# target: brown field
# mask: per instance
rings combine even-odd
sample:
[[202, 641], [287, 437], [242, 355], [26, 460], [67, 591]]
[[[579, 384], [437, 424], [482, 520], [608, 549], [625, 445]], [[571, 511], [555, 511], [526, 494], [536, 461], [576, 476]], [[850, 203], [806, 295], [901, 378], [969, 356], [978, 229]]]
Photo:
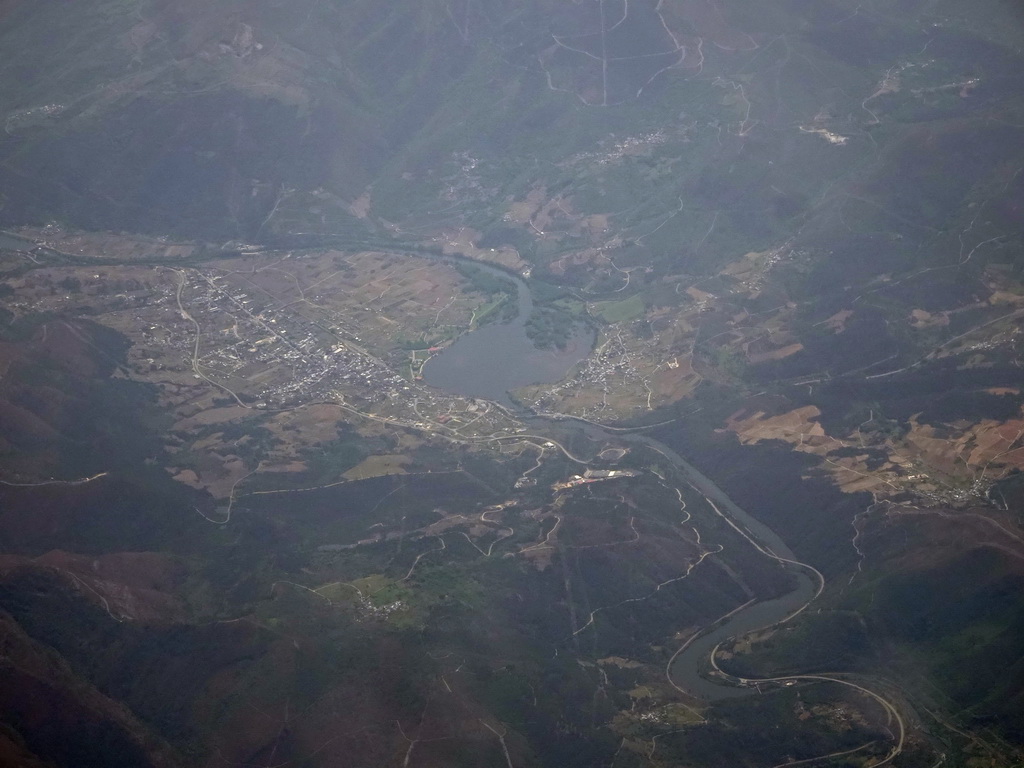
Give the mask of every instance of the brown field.
[[17, 230], [18, 234], [62, 253], [80, 256], [112, 257], [120, 259], [127, 259], [143, 257], [155, 257], [170, 260], [188, 257], [195, 251], [196, 246], [191, 243], [174, 243], [159, 239], [136, 235], [130, 235], [99, 232], [84, 232], [28, 227]]
[[330, 320], [358, 335], [375, 355], [387, 354], [403, 338], [442, 336], [452, 337], [468, 327], [473, 310], [485, 302], [483, 297], [466, 291], [465, 282], [453, 267], [434, 260], [371, 252], [354, 254], [326, 251], [320, 254], [284, 258], [273, 264], [244, 260], [224, 262], [224, 279], [254, 299], [257, 303]]
[[[423, 337], [431, 344], [463, 333], [484, 297], [466, 289], [466, 282], [452, 266], [434, 259], [384, 253], [327, 251], [249, 255], [181, 269], [137, 265], [39, 268], [11, 280], [15, 298], [7, 305], [15, 314], [50, 311], [60, 315], [87, 311], [91, 319], [122, 334], [130, 341], [125, 368], [116, 374], [156, 385], [158, 402], [174, 419], [167, 437], [173, 478], [223, 499], [253, 471], [299, 472], [308, 448], [336, 440], [343, 424], [353, 424], [360, 434], [402, 439], [395, 452], [415, 448], [422, 440], [380, 422], [362, 420], [338, 404], [362, 403], [363, 413], [386, 411], [408, 421], [426, 418], [411, 411], [397, 378], [385, 398], [375, 383], [408, 359], [403, 343]], [[68, 239], [84, 253], [125, 255], [137, 247], [136, 239], [100, 235], [98, 241]], [[402, 472], [401, 462], [371, 458], [355, 472], [362, 477]], [[62, 321], [48, 324], [39, 331], [41, 341], [52, 347], [73, 330]], [[267, 404], [261, 398], [273, 392], [296, 393], [283, 403]], [[226, 439], [225, 431], [243, 421], [246, 434]], [[350, 361], [359, 358], [363, 369], [348, 368]], [[481, 429], [493, 429], [489, 418], [480, 421]], [[423, 392], [420, 408], [435, 395]], [[317, 366], [328, 373], [307, 374]]]
[[802, 343], [793, 343], [780, 348], [764, 352], [754, 353], [748, 353], [748, 360], [753, 364], [774, 360], [779, 360], [790, 356], [804, 349]]
[[734, 414], [728, 421], [728, 429], [736, 433], [743, 444], [755, 444], [763, 440], [779, 440], [803, 446], [807, 438], [827, 438], [825, 431], [816, 420], [822, 413], [816, 406], [806, 406], [784, 414], [769, 417], [763, 412], [757, 412], [752, 415], [737, 419], [738, 414]]
[[952, 435], [938, 437], [936, 427], [919, 424], [916, 419], [911, 419], [911, 428], [906, 441], [919, 455], [922, 461], [951, 475], [962, 473], [964, 469], [990, 471], [995, 477], [1012, 469], [1024, 469], [1024, 445], [1019, 444], [1024, 433], [1024, 420], [1020, 419], [1004, 422], [986, 420], [958, 431]]
[[529, 265], [522, 259], [516, 249], [509, 247], [504, 247], [492, 249], [476, 247], [477, 243], [483, 234], [466, 226], [457, 230], [444, 231], [439, 238], [444, 254], [462, 256], [483, 262], [487, 262], [519, 272]]
[[973, 480], [981, 474], [995, 479], [1013, 469], [1024, 469], [1024, 419], [1001, 422], [986, 420], [974, 425], [958, 425], [955, 429], [922, 424], [915, 418], [910, 419], [910, 430], [904, 439], [895, 443], [887, 442], [870, 446], [887, 452], [888, 461], [869, 469], [870, 452], [839, 457], [832, 453], [837, 449], [864, 446], [864, 435], [859, 432], [841, 439], [828, 435], [816, 420], [821, 414], [815, 406], [807, 406], [782, 414], [767, 417], [761, 410], [752, 414], [740, 410], [726, 421], [726, 428], [736, 434], [742, 444], [754, 444], [764, 440], [779, 440], [790, 444], [795, 450], [820, 456], [824, 468], [832, 475], [837, 486], [846, 492], [869, 491], [881, 498], [912, 488], [927, 494], [949, 491], [962, 481]]
[[398, 455], [375, 455], [367, 458], [359, 464], [344, 473], [343, 477], [348, 480], [359, 480], [388, 475], [407, 474], [404, 466], [412, 461], [409, 457]]

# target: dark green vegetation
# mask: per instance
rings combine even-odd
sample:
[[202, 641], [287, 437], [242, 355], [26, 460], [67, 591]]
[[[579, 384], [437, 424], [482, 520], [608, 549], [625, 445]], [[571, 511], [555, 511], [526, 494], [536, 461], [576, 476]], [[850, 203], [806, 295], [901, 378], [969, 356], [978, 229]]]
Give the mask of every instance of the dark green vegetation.
[[585, 305], [571, 289], [535, 279], [530, 286], [534, 305], [532, 314], [527, 320], [525, 328], [526, 335], [540, 348], [558, 347], [563, 349], [583, 323], [589, 321]]
[[[973, 187], [962, 178], [965, 170], [983, 186], [1013, 140], [1014, 105], [1001, 102], [1020, 77], [1011, 53], [944, 15], [957, 9], [933, 2], [910, 3], [895, 17], [866, 8], [852, 18], [843, 3], [778, 2], [755, 21], [740, 2], [724, 8], [724, 25], [689, 7], [639, 2], [616, 33], [624, 35], [622, 68], [642, 49], [637, 71], [609, 74], [608, 109], [581, 109], [580, 99], [593, 104], [590, 66], [556, 42], [594, 26], [592, 2], [573, 10], [554, 3], [472, 2], [463, 8], [436, 1], [380, 9], [370, 2], [311, 3], [304, 9], [255, 4], [240, 18], [231, 2], [92, 2], [70, 6], [5, 3], [3, 97], [8, 128], [0, 144], [0, 165], [9, 191], [2, 215], [8, 223], [55, 220], [78, 226], [171, 233], [189, 238], [258, 238], [296, 233], [370, 238], [381, 220], [415, 225], [472, 224], [542, 266], [579, 247], [582, 235], [567, 218], [560, 233], [557, 216], [539, 240], [502, 221], [504, 201], [539, 186], [573, 201], [573, 213], [608, 213], [618, 266], [710, 272], [719, 260], [799, 232], [820, 248], [841, 215], [855, 235], [840, 245], [859, 258], [829, 260], [823, 269], [851, 268], [874, 273], [925, 258], [917, 244], [933, 227], [952, 233], [958, 204]], [[685, 46], [685, 58], [650, 82], [651, 49]], [[989, 31], [1015, 18], [1010, 8], [994, 3], [976, 12]], [[902, 89], [860, 104], [893, 67], [903, 76]], [[359, 220], [346, 207], [372, 183], [372, 216]], [[846, 146], [834, 146], [798, 126], [820, 126], [849, 137]], [[962, 122], [998, 106], [1000, 121], [980, 132]], [[903, 127], [943, 122], [951, 126], [924, 142]], [[977, 78], [969, 99], [947, 84]], [[901, 169], [899, 187], [883, 180], [894, 158]], [[567, 269], [564, 279], [590, 282], [586, 268]]]
[[[752, 766], [761, 764], [750, 759], [750, 754], [760, 752], [786, 755], [793, 760], [808, 759], [832, 753], [839, 753], [867, 746], [859, 757], [883, 758], [885, 733], [880, 724], [881, 719], [874, 703], [846, 693], [836, 685], [814, 689], [799, 689], [770, 696], [755, 697], [716, 707], [716, 715], [732, 725], [726, 728], [716, 722], [707, 727], [664, 736], [659, 742], [659, 749], [664, 750], [670, 760], [694, 759], [706, 764], [724, 760], [738, 766]], [[762, 729], [765, 722], [772, 722], [772, 730], [766, 735]]]
[[[1012, 2], [797, 0], [247, 0], [0, 0], [0, 226], [163, 235], [200, 244], [183, 264], [206, 269], [250, 243], [285, 250], [313, 247], [439, 255], [452, 238], [517, 255], [529, 269], [534, 310], [524, 327], [538, 347], [563, 347], [583, 322], [637, 346], [685, 326], [692, 332], [650, 365], [690, 363], [701, 381], [688, 399], [642, 416], [659, 438], [692, 461], [827, 578], [823, 597], [790, 625], [725, 646], [724, 670], [749, 677], [839, 672], [894, 700], [911, 728], [899, 768], [1015, 765], [1023, 742], [1022, 474], [967, 464], [979, 442], [966, 437], [935, 467], [918, 453], [983, 421], [1012, 425], [1021, 418], [1024, 149], [1023, 12]], [[619, 464], [655, 472], [552, 494], [550, 486], [583, 469], [552, 450], [484, 452], [401, 428], [367, 435], [353, 427], [308, 448], [301, 471], [261, 473], [218, 497], [171, 479], [202, 461], [180, 450], [153, 388], [124, 378], [125, 339], [90, 321], [81, 281], [54, 275], [51, 293], [70, 297], [61, 311], [44, 315], [18, 301], [18, 275], [55, 265], [118, 264], [118, 257], [21, 251], [4, 240], [0, 266], [0, 548], [0, 764], [43, 765], [662, 766], [763, 766], [832, 755], [818, 764], [865, 766], [889, 754], [894, 724], [876, 701], [839, 685], [806, 682], [704, 707], [668, 685], [664, 666], [686, 637], [744, 603], [786, 593], [792, 575], [751, 547], [686, 486], [678, 499], [664, 457], [637, 447]], [[783, 437], [746, 445], [722, 426], [736, 413], [777, 417], [806, 407], [838, 446], [824, 459]], [[196, 433], [226, 443], [248, 470], [272, 456], [277, 439], [251, 411]], [[860, 457], [869, 474], [897, 456], [905, 474], [933, 474], [938, 490], [839, 488], [833, 463]], [[476, 324], [514, 316], [514, 285], [460, 260], [459, 272], [488, 299]], [[342, 483], [341, 474], [405, 441], [403, 474]], [[602, 447], [569, 426], [557, 434], [571, 452], [590, 457]], [[608, 363], [607, 377], [581, 386], [617, 388], [632, 364]], [[404, 339], [411, 350], [446, 339], [440, 331]], [[156, 241], [135, 263], [167, 266]], [[999, 449], [1020, 448], [1010, 427]], [[537, 485], [512, 490], [528, 469]], [[915, 423], [935, 428], [914, 444]]]
[[[310, 491], [259, 495], [260, 484], [236, 500], [229, 525], [210, 524], [193, 507], [210, 503], [146, 464], [169, 462], [158, 446], [149, 456], [128, 442], [122, 451], [104, 450], [112, 478], [73, 486], [3, 488], [6, 558], [0, 585], [0, 605], [15, 664], [1, 666], [9, 722], [33, 753], [60, 764], [70, 760], [58, 745], [74, 745], [77, 758], [99, 764], [193, 764], [219, 748], [253, 761], [302, 758], [327, 728], [344, 731], [326, 754], [355, 765], [382, 765], [401, 755], [401, 730], [451, 740], [442, 758], [424, 747], [425, 760], [474, 760], [496, 748], [480, 719], [517, 725], [516, 756], [541, 766], [592, 765], [617, 746], [611, 731], [592, 733], [592, 725], [631, 707], [627, 674], [598, 701], [592, 695], [601, 673], [575, 660], [617, 655], [661, 669], [667, 654], [658, 644], [680, 625], [703, 625], [755, 594], [767, 598], [788, 588], [780, 568], [746, 553], [723, 553], [682, 581], [684, 568], [711, 547], [740, 545], [730, 529], [713, 524], [703, 529], [703, 545], [678, 524], [679, 506], [673, 490], [651, 478], [637, 478], [607, 496], [598, 489], [572, 496], [544, 516], [525, 504], [494, 513], [501, 526], [469, 535], [429, 527], [451, 517], [479, 517], [482, 506], [502, 499], [516, 473], [486, 457], [464, 454], [458, 471], [382, 478]], [[303, 487], [356, 460], [346, 436], [324, 449], [335, 469], [313, 462], [306, 474], [286, 479], [264, 477], [263, 485]], [[78, 348], [66, 340], [62, 352], [76, 355], [80, 366], [117, 354], [116, 339], [96, 337]], [[91, 399], [81, 410], [82, 427], [103, 441], [103, 402]], [[558, 528], [555, 550], [538, 561], [503, 556], [544, 542]], [[121, 584], [119, 596], [99, 599], [87, 579], [99, 569], [103, 584]], [[56, 713], [93, 707], [91, 718], [64, 721]], [[152, 401], [143, 389], [133, 412], [145, 418]], [[570, 467], [556, 461], [544, 470], [556, 479]], [[142, 436], [154, 434], [137, 423], [124, 425]], [[64, 393], [62, 380], [51, 378], [55, 393]], [[686, 497], [691, 509], [702, 507], [698, 497]], [[356, 734], [375, 733], [372, 745]]]
[[[817, 566], [834, 585], [818, 603], [820, 609], [772, 632], [720, 664], [728, 673], [755, 678], [798, 674], [849, 673], [856, 680], [899, 680], [919, 713], [924, 711], [949, 751], [965, 764], [999, 754], [999, 743], [1020, 741], [1020, 649], [1024, 643], [1024, 610], [1020, 598], [1019, 547], [1002, 548], [992, 540], [1000, 532], [981, 516], [965, 509], [959, 518], [939, 508], [926, 514], [901, 516], [899, 504], [873, 504], [869, 494], [843, 495], [821, 477], [806, 474], [813, 462], [776, 443], [743, 448], [722, 434], [701, 438], [700, 418], [691, 418], [685, 434], [675, 429], [660, 435], [671, 445], [698, 458], [736, 502], [753, 509], [790, 543], [800, 558]], [[950, 725], [952, 720], [976, 734], [967, 740]], [[993, 488], [1013, 488], [1013, 475]], [[954, 719], [930, 713], [955, 712]], [[736, 403], [711, 406], [729, 410]]]
[[477, 312], [475, 321], [477, 325], [493, 321], [507, 321], [513, 319], [516, 315], [516, 301], [517, 287], [511, 280], [503, 279], [492, 273], [468, 263], [456, 262], [456, 268], [460, 274], [467, 278], [474, 289], [488, 297], [489, 301], [481, 311]]

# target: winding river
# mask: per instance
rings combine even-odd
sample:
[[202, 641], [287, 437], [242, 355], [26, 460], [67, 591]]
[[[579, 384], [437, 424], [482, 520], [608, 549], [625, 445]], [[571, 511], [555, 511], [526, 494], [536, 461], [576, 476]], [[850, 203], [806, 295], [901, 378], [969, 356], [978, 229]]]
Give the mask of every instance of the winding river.
[[799, 562], [784, 541], [773, 531], [733, 502], [715, 483], [677, 453], [655, 439], [640, 435], [620, 435], [619, 438], [641, 443], [665, 456], [684, 477], [687, 482], [710, 502], [715, 511], [735, 528], [760, 552], [779, 561], [796, 576], [796, 588], [790, 592], [777, 598], [750, 604], [722, 621], [699, 633], [674, 658], [669, 669], [670, 679], [677, 685], [692, 694], [708, 700], [727, 698], [753, 693], [753, 689], [730, 686], [702, 676], [700, 671], [720, 643], [732, 637], [788, 620], [808, 606], [819, 594], [824, 585], [823, 577], [813, 568]]
[[[484, 398], [504, 404], [540, 435], [556, 435], [568, 420], [598, 441], [627, 441], [660, 453], [692, 488], [704, 496], [716, 514], [763, 556], [777, 560], [795, 576], [793, 590], [773, 599], [748, 603], [696, 633], [677, 652], [666, 669], [670, 681], [678, 688], [707, 702], [754, 694], [753, 680], [709, 678], [700, 673], [713, 664], [714, 650], [726, 639], [791, 619], [811, 604], [825, 586], [822, 575], [811, 566], [798, 561], [783, 540], [773, 531], [737, 505], [713, 481], [660, 440], [633, 432], [606, 429], [595, 423], [566, 416], [546, 417], [526, 412], [512, 402], [507, 390], [531, 384], [560, 381], [572, 367], [586, 358], [594, 344], [593, 330], [582, 328], [563, 350], [538, 351], [526, 336], [525, 327], [533, 306], [528, 285], [518, 277], [475, 261], [475, 265], [514, 282], [517, 290], [518, 315], [512, 322], [489, 325], [462, 336], [423, 368], [425, 383], [459, 395]], [[875, 698], [899, 724], [892, 752], [877, 766], [889, 762], [903, 749], [905, 726], [893, 704], [874, 692], [855, 683], [827, 675], [794, 675], [773, 680], [829, 681], [847, 685]], [[25, 250], [29, 242], [0, 231], [0, 249]]]
[[[589, 354], [595, 340], [592, 329], [581, 327], [563, 350], [538, 350], [527, 337], [524, 329], [533, 309], [529, 286], [516, 275], [475, 261], [474, 265], [516, 284], [518, 316], [511, 322], [490, 324], [466, 334], [428, 362], [422, 371], [426, 384], [463, 396], [478, 397], [498, 402], [516, 412], [539, 435], [555, 433], [559, 424], [570, 420], [596, 441], [628, 441], [658, 452], [684, 477], [685, 481], [705, 497], [717, 513], [763, 555], [778, 560], [794, 574], [796, 586], [791, 592], [776, 598], [750, 604], [699, 632], [673, 658], [668, 672], [671, 680], [680, 688], [700, 698], [710, 701], [751, 694], [754, 688], [731, 685], [701, 675], [715, 647], [731, 637], [783, 621], [802, 611], [821, 591], [822, 577], [811, 567], [798, 562], [789, 548], [776, 533], [735, 504], [714, 482], [664, 443], [645, 435], [604, 429], [595, 423], [566, 417], [556, 420], [525, 412], [510, 400], [508, 390], [532, 384], [558, 381]], [[27, 250], [35, 245], [29, 241], [0, 232], [0, 249]]]
[[[718, 514], [765, 556], [778, 560], [794, 574], [796, 587], [784, 596], [747, 605], [692, 637], [671, 662], [668, 673], [673, 683], [694, 696], [710, 701], [752, 694], [756, 689], [731, 685], [701, 675], [714, 649], [728, 638], [787, 620], [803, 610], [819, 594], [824, 583], [816, 569], [799, 562], [786, 544], [775, 532], [740, 508], [709, 478], [664, 443], [645, 435], [609, 431], [594, 423], [566, 417], [560, 421], [572, 421], [593, 439], [633, 442], [662, 454], [695, 490], [704, 496]], [[560, 354], [536, 350], [525, 334], [525, 323], [532, 309], [529, 288], [523, 280], [487, 266], [488, 270], [515, 282], [518, 292], [518, 316], [513, 322], [493, 325], [466, 334], [424, 367], [424, 380], [432, 386], [461, 395], [487, 398], [511, 406], [507, 390], [532, 383], [557, 380], [588, 354], [594, 339], [590, 336]], [[546, 417], [518, 413], [539, 434], [550, 433], [557, 422]]]
[[[711, 653], [720, 643], [733, 637], [787, 620], [803, 610], [819, 595], [824, 583], [821, 574], [811, 567], [799, 562], [784, 541], [773, 531], [736, 504], [714, 482], [676, 452], [660, 441], [647, 436], [619, 432], [614, 435], [615, 440], [634, 442], [656, 451], [666, 458], [684, 478], [687, 483], [705, 497], [715, 511], [765, 556], [778, 560], [794, 574], [797, 585], [791, 592], [776, 598], [749, 604], [728, 617], [699, 632], [673, 658], [668, 673], [672, 682], [693, 695], [709, 701], [747, 695], [757, 689], [733, 686], [702, 676], [700, 671], [707, 666]], [[614, 437], [611, 433], [591, 423], [580, 422], [590, 436], [605, 439]]]

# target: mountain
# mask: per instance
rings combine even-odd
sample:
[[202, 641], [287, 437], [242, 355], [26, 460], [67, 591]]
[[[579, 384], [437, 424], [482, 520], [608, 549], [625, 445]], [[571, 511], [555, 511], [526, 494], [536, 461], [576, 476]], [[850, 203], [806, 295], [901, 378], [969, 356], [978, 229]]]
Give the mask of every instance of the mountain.
[[[1024, 398], [1022, 383], [1024, 132], [1023, 14], [1011, 1], [743, 0], [300, 0], [0, 0], [0, 637], [0, 762], [13, 765], [748, 766], [788, 764], [1002, 766], [1022, 761]], [[536, 381], [499, 397], [488, 378]]]

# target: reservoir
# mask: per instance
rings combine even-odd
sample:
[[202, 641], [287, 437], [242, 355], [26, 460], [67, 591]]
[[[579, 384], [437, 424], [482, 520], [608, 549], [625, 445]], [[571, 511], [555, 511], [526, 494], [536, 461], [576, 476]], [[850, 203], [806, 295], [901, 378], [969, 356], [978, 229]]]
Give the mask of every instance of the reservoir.
[[[429, 360], [423, 370], [424, 381], [430, 385], [458, 395], [477, 397], [512, 405], [508, 391], [525, 385], [558, 381], [589, 354], [594, 340], [593, 330], [584, 329], [571, 339], [564, 350], [538, 350], [526, 336], [525, 325], [533, 308], [528, 288], [522, 280], [513, 278], [517, 288], [518, 316], [509, 323], [489, 325], [461, 336], [447, 349]], [[805, 568], [794, 562], [785, 565], [795, 578], [795, 588], [784, 595], [748, 605], [721, 623], [705, 628], [675, 658], [669, 671], [670, 678], [684, 690], [707, 701], [750, 695], [756, 689], [732, 686], [700, 674], [708, 666], [711, 650], [726, 639], [785, 620], [815, 599], [818, 583]], [[776, 533], [737, 505], [711, 480], [662, 441], [644, 435], [609, 432], [597, 424], [566, 417], [562, 421], [575, 421], [579, 429], [598, 441], [618, 440], [641, 444], [663, 455], [692, 487], [715, 503], [727, 517], [743, 528], [759, 544], [785, 560], [796, 561], [796, 557]], [[554, 423], [541, 416], [527, 416], [525, 420], [537, 434], [547, 434]], [[508, 273], [485, 267], [497, 275], [507, 279]]]
[[518, 316], [510, 322], [490, 324], [461, 336], [449, 347], [430, 359], [422, 369], [423, 381], [429, 385], [458, 395], [483, 398], [512, 406], [508, 391], [532, 384], [556, 382], [565, 377], [574, 366], [586, 358], [593, 346], [595, 336], [591, 328], [579, 327], [563, 349], [538, 349], [526, 335], [525, 326], [533, 308], [529, 290], [525, 282], [504, 272], [476, 262], [475, 265], [516, 284]]

